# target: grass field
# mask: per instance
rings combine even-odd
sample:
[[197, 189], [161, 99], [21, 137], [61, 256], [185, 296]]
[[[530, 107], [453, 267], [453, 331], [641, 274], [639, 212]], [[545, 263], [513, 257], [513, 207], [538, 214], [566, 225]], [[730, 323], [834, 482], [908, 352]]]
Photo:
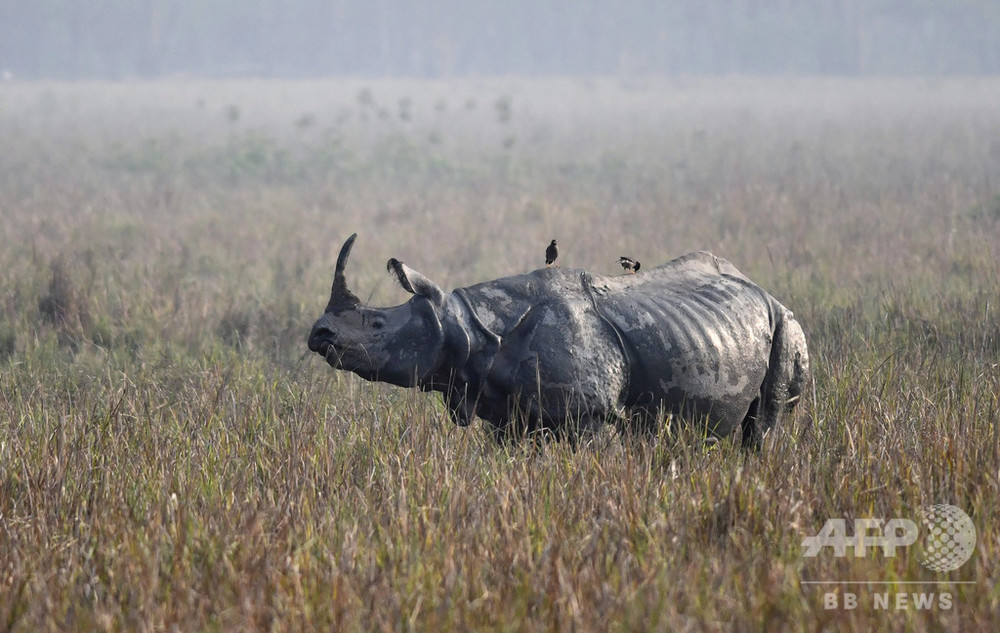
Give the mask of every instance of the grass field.
[[[390, 630], [603, 631], [1000, 630], [1000, 270], [1000, 80], [691, 79], [242, 82], [0, 84], [0, 631]], [[809, 340], [814, 386], [808, 399], [755, 457], [746, 458], [732, 441], [704, 449], [693, 436], [622, 442], [610, 432], [577, 451], [564, 444], [497, 447], [478, 426], [453, 428], [438, 397], [372, 384], [329, 368], [305, 347], [306, 334], [325, 304], [337, 250], [355, 230], [360, 234], [347, 276], [361, 299], [388, 306], [408, 298], [385, 274], [384, 261], [397, 256], [447, 289], [539, 267], [548, 240], [559, 238], [562, 265], [615, 274], [619, 254], [633, 254], [647, 267], [698, 248], [724, 256], [795, 312]], [[803, 538], [817, 534], [829, 518], [911, 518], [935, 502], [953, 504], [970, 514], [979, 535], [972, 560], [949, 574], [925, 570], [916, 544], [888, 557], [871, 548], [865, 557], [804, 556]], [[918, 608], [914, 593], [935, 594], [929, 608]], [[848, 592], [858, 597], [857, 609], [841, 608]], [[875, 607], [884, 592], [892, 608]]]

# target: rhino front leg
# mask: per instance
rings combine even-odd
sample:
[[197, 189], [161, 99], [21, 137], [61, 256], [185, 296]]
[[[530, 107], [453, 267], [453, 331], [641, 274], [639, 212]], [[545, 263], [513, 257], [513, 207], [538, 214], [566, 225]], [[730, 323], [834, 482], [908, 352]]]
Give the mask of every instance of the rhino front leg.
[[537, 415], [524, 413], [513, 415], [508, 419], [497, 422], [489, 422], [489, 433], [500, 446], [526, 439], [569, 441], [574, 448], [595, 438], [607, 421], [602, 416], [584, 415], [567, 419], [560, 423], [550, 420], [543, 420]]
[[452, 422], [458, 426], [463, 427], [468, 426], [471, 422], [475, 413], [475, 402], [469, 395], [469, 386], [466, 382], [457, 384], [453, 382], [448, 385], [447, 389], [443, 394], [443, 398], [448, 408]]

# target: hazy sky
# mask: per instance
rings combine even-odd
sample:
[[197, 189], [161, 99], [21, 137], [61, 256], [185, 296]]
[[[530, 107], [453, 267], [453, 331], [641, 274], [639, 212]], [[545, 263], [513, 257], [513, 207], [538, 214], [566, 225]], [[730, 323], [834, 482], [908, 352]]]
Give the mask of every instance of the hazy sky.
[[0, 0], [0, 69], [10, 78], [111, 78], [171, 76], [313, 76], [336, 75], [393, 76], [701, 74], [971, 75], [1000, 73], [1000, 3], [996, 0], [810, 0], [616, 0], [72, 0]]

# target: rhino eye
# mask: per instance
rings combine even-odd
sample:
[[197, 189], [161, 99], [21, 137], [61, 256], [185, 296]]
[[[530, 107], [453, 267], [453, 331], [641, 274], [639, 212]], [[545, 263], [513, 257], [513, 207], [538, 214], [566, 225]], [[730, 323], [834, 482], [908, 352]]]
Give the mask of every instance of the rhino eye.
[[385, 320], [381, 317], [376, 317], [372, 319], [371, 325], [373, 329], [378, 330], [382, 329], [385, 325]]

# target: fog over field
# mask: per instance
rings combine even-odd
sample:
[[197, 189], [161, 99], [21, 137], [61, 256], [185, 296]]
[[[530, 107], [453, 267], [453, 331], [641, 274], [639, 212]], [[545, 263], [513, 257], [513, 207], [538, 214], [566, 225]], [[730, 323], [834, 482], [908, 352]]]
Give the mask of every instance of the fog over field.
[[787, 0], [631, 0], [615, 2], [604, 0], [412, 0], [180, 0], [169, 2], [162, 0], [35, 0], [0, 3], [0, 71], [21, 78], [238, 77], [309, 77], [339, 75], [398, 77], [620, 75], [630, 76], [708, 74], [898, 76], [985, 75], [1000, 72], [1000, 5], [990, 0], [964, 0], [952, 2], [825, 0], [798, 2]]

